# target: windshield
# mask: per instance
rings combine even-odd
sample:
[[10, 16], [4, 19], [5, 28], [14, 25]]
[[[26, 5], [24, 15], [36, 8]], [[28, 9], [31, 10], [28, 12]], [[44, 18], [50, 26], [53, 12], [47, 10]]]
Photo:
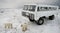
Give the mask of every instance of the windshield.
[[34, 5], [24, 5], [23, 11], [24, 10], [35, 11], [36, 6]]

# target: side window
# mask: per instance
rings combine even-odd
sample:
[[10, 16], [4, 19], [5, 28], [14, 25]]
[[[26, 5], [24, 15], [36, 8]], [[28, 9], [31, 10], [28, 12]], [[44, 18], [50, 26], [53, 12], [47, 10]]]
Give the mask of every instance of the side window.
[[38, 6], [37, 11], [47, 11], [48, 9], [48, 7], [39, 7]]
[[56, 10], [57, 10], [57, 7], [39, 7], [38, 6], [37, 11], [46, 11], [53, 10], [51, 11]]
[[37, 11], [40, 11], [39, 7], [38, 6]]
[[48, 9], [48, 7], [41, 7], [41, 11], [47, 11]]
[[49, 7], [49, 10], [57, 10], [57, 8], [55, 7]]

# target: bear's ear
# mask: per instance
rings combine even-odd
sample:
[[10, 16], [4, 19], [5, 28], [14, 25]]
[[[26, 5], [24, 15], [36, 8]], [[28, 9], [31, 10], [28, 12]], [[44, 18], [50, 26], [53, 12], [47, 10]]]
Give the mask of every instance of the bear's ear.
[[21, 23], [21, 28], [23, 26]]

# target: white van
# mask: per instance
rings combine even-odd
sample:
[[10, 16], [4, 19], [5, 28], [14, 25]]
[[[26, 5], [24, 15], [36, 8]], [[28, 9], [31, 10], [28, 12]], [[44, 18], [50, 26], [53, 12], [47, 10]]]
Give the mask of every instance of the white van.
[[36, 21], [35, 22], [39, 25], [42, 25], [44, 22], [44, 18], [48, 17], [50, 20], [53, 20], [55, 16], [56, 13], [57, 15], [59, 7], [57, 6], [49, 5], [45, 5], [33, 4], [25, 4], [22, 11], [22, 16], [26, 17], [32, 22]]

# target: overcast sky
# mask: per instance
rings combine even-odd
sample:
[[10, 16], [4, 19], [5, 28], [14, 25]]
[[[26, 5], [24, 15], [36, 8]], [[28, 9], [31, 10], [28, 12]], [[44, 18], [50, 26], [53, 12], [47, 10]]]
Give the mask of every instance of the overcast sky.
[[60, 4], [60, 0], [0, 0], [0, 8], [20, 8], [24, 5], [22, 4], [31, 3], [38, 3], [45, 4], [49, 4], [60, 5], [59, 2]]

